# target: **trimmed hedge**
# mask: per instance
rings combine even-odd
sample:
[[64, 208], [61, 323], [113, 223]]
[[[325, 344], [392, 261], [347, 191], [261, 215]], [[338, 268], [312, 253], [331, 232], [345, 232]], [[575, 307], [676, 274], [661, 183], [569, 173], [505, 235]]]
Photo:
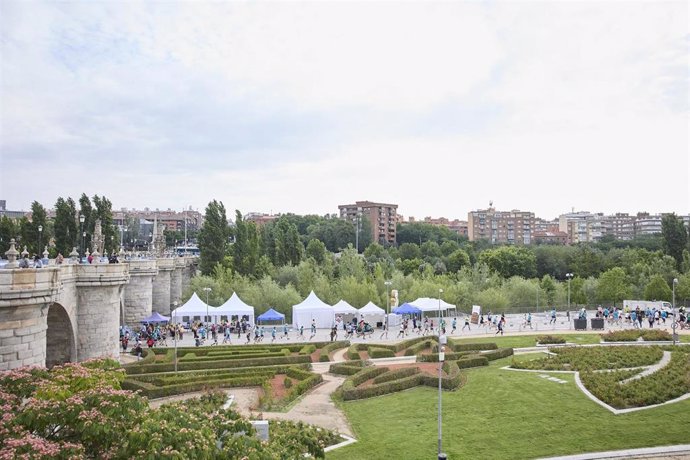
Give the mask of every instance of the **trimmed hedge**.
[[368, 350], [369, 357], [373, 359], [395, 357], [395, 352], [389, 349], [383, 348], [376, 346], [371, 346]]
[[636, 329], [629, 329], [631, 330], [610, 331], [606, 334], [601, 334], [602, 341], [609, 342], [636, 341], [640, 338], [645, 341], [672, 341], [672, 335], [666, 331], [655, 329], [642, 330]]
[[[312, 362], [310, 356], [303, 355], [301, 356], [287, 356], [264, 358], [242, 359], [229, 360], [178, 362], [178, 370], [184, 371], [189, 370], [219, 369], [264, 366], [293, 364], [308, 363]], [[156, 363], [145, 365], [128, 365], [123, 367], [128, 375], [142, 374], [160, 372], [170, 372], [174, 371], [174, 363]]]
[[324, 347], [320, 351], [319, 362], [326, 362], [330, 361], [329, 354], [339, 349], [344, 348], [350, 346], [350, 341], [335, 341]]
[[312, 344], [307, 344], [309, 345], [304, 345], [299, 351], [300, 356], [301, 355], [310, 355], [316, 351], [316, 346]]
[[419, 373], [420, 369], [416, 367], [408, 367], [389, 371], [373, 379], [373, 384], [379, 384], [394, 380], [397, 380], [402, 378], [411, 376]]
[[405, 356], [411, 356], [416, 355], [420, 353], [424, 350], [431, 347], [438, 342], [435, 341], [437, 340], [429, 339], [427, 336], [426, 340], [417, 343], [412, 345], [405, 350]]
[[358, 352], [358, 348], [357, 344], [352, 344], [348, 349], [345, 355], [348, 360], [360, 360], [361, 358]]
[[353, 375], [358, 372], [362, 370], [366, 365], [366, 361], [360, 361], [350, 361], [343, 363], [332, 364], [329, 369], [329, 373], [344, 375]]
[[[454, 361], [449, 362], [444, 362], [443, 369], [447, 375], [441, 378], [441, 385], [444, 390], [454, 390], [464, 384], [466, 380], [465, 374], [461, 373], [459, 363]], [[425, 374], [420, 374], [420, 383], [424, 385], [436, 388], [438, 387], [438, 377]]]
[[513, 348], [499, 348], [499, 349], [481, 353], [480, 357], [481, 356], [485, 356], [489, 361], [491, 361], [511, 356], [514, 354]]
[[454, 352], [471, 351], [494, 350], [498, 348], [497, 343], [460, 343], [453, 340], [449, 340], [448, 345]]
[[420, 336], [415, 338], [406, 340], [395, 345], [395, 352], [398, 352], [417, 344], [429, 340], [433, 340], [433, 338], [429, 336]]
[[539, 344], [565, 344], [566, 342], [565, 338], [560, 336], [548, 335], [544, 335], [542, 336], [538, 336], [535, 341]]
[[480, 355], [469, 355], [471, 356], [464, 357], [456, 361], [457, 365], [460, 369], [483, 366], [488, 366], [490, 360], [486, 356]]
[[[455, 361], [465, 356], [469, 355], [473, 355], [476, 353], [472, 351], [467, 351], [463, 352], [445, 352], [445, 361]], [[429, 353], [431, 354], [417, 355], [417, 362], [438, 362], [439, 358], [439, 353]]]
[[418, 374], [404, 378], [403, 378], [364, 388], [359, 388], [348, 386], [346, 386], [347, 381], [343, 384], [342, 391], [342, 396], [344, 400], [352, 400], [361, 399], [383, 395], [400, 391], [416, 387], [420, 384], [420, 376], [423, 374]]
[[244, 376], [228, 379], [208, 380], [170, 385], [157, 387], [151, 384], [134, 380], [127, 380], [123, 381], [121, 386], [123, 389], [135, 391], [137, 390], [141, 391], [143, 395], [152, 398], [157, 398], [184, 393], [204, 390], [212, 388], [220, 388], [250, 386], [258, 386], [264, 383], [268, 379], [264, 376]]

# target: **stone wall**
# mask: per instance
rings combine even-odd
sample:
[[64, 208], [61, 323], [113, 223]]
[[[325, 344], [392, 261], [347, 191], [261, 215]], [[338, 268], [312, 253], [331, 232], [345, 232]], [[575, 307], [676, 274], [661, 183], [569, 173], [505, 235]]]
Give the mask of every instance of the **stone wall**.
[[171, 305], [177, 304], [178, 306], [181, 305], [182, 291], [182, 272], [184, 268], [184, 260], [177, 258], [179, 259], [175, 259], [175, 269], [171, 272], [170, 287], [170, 295]]
[[46, 352], [45, 365], [49, 367], [77, 360], [74, 329], [66, 311], [60, 304], [54, 303], [48, 308], [47, 323], [47, 328], [45, 340], [45, 348]]
[[[130, 280], [124, 291], [124, 318], [125, 324], [132, 326], [139, 325], [141, 320], [152, 314], [153, 298], [153, 279], [157, 272], [155, 260], [133, 260], [128, 263], [129, 269]], [[119, 319], [119, 306], [118, 308], [118, 321]]]
[[157, 259], [157, 274], [153, 280], [152, 309], [163, 315], [169, 315], [171, 307], [171, 276], [175, 266], [175, 259], [169, 258], [165, 259]]

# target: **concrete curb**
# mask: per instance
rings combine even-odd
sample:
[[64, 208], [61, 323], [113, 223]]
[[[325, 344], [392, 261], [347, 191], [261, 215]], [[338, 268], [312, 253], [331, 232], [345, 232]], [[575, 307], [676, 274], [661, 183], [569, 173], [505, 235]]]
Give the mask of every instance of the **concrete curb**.
[[640, 456], [674, 454], [681, 454], [690, 453], [690, 444], [684, 444], [686, 445], [665, 446], [645, 448], [631, 449], [581, 454], [567, 456], [549, 457], [543, 457], [542, 460], [584, 460], [597, 459], [620, 458], [626, 458]]
[[346, 440], [342, 442], [325, 448], [323, 452], [329, 452], [339, 448], [347, 446], [356, 442], [358, 441], [354, 438], [350, 437], [350, 436], [339, 433], [340, 436], [346, 439]]

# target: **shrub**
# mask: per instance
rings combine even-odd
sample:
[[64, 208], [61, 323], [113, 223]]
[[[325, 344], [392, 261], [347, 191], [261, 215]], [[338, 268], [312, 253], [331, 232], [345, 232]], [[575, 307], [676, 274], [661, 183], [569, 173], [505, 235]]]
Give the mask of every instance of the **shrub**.
[[470, 355], [460, 359], [456, 361], [457, 365], [460, 369], [475, 367], [483, 366], [487, 366], [490, 360], [486, 356], [480, 355]]
[[411, 376], [419, 373], [420, 369], [416, 367], [410, 367], [406, 368], [403, 368], [390, 371], [380, 375], [373, 380], [373, 384], [378, 384], [402, 378]]
[[500, 349], [483, 352], [480, 356], [486, 357], [490, 361], [491, 361], [511, 356], [514, 354], [513, 348], [498, 348]]
[[[476, 353], [472, 351], [466, 351], [462, 352], [445, 352], [445, 361], [454, 361], [460, 359], [465, 356], [469, 355], [473, 355]], [[439, 358], [439, 353], [431, 353], [429, 354], [423, 354], [417, 356], [417, 362], [438, 362]]]
[[[442, 377], [441, 382], [442, 389], [453, 390], [461, 386], [466, 380], [465, 374], [461, 373], [461, 371], [457, 361], [444, 362], [443, 368], [446, 373], [446, 375]], [[438, 377], [425, 374], [420, 374], [420, 384], [436, 388], [438, 385]]]
[[415, 387], [420, 384], [420, 378], [421, 374], [417, 374], [412, 376], [407, 377], [364, 388], [348, 387], [344, 384], [343, 385], [342, 396], [344, 400], [351, 400], [368, 398], [396, 392]]
[[329, 354], [339, 349], [346, 347], [350, 345], [350, 341], [337, 341], [329, 344], [321, 348], [319, 359], [320, 362], [326, 362], [330, 361]]
[[565, 338], [560, 336], [548, 335], [537, 336], [536, 340], [538, 344], [565, 344], [566, 342]]
[[470, 351], [493, 350], [498, 348], [497, 343], [470, 343], [458, 342], [451, 339], [448, 342], [449, 347], [455, 352]]
[[[218, 369], [281, 365], [290, 364], [311, 363], [311, 356], [281, 356], [276, 357], [228, 360], [206, 361], [201, 362], [195, 361], [178, 363], [178, 371], [193, 370]], [[155, 363], [146, 365], [129, 365], [125, 367], [125, 371], [130, 375], [160, 372], [170, 372], [174, 371], [174, 363]]]
[[562, 347], [553, 349], [554, 355], [544, 358], [528, 361], [516, 362], [510, 365], [515, 368], [541, 370], [575, 370], [582, 371], [588, 369], [593, 370], [602, 369], [600, 370], [637, 367], [655, 364], [663, 357], [663, 350], [657, 346], [606, 346], [604, 347]]
[[348, 348], [348, 351], [346, 352], [346, 356], [348, 360], [360, 360], [361, 358], [358, 352], [357, 344], [354, 344]]
[[310, 355], [316, 351], [316, 346], [312, 344], [310, 344], [302, 347], [299, 352], [300, 355]]
[[362, 368], [366, 365], [366, 361], [350, 361], [343, 363], [332, 364], [329, 369], [329, 372], [335, 374], [348, 375], [352, 375], [362, 370]]
[[374, 359], [379, 358], [383, 358], [394, 357], [395, 355], [394, 351], [376, 346], [377, 347], [371, 347], [368, 349], [369, 357]]
[[408, 347], [405, 351], [405, 356], [411, 356], [416, 355], [420, 353], [424, 350], [433, 347], [431, 346], [437, 342], [432, 339], [428, 339], [421, 342], [419, 342], [413, 345]]

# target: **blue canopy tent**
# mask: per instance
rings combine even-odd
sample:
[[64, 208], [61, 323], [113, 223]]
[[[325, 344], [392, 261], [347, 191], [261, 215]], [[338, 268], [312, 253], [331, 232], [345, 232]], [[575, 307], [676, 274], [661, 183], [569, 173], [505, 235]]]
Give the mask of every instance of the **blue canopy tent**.
[[422, 310], [412, 304], [406, 303], [393, 310], [393, 313], [401, 315], [406, 314], [418, 314], [422, 312]]
[[257, 317], [257, 321], [261, 322], [274, 321], [280, 321], [284, 323], [285, 318], [284, 314], [278, 312], [271, 308], [267, 311]]
[[141, 320], [141, 323], [166, 323], [170, 321], [170, 317], [166, 317], [162, 315], [161, 315], [157, 312], [153, 312], [153, 314]]

